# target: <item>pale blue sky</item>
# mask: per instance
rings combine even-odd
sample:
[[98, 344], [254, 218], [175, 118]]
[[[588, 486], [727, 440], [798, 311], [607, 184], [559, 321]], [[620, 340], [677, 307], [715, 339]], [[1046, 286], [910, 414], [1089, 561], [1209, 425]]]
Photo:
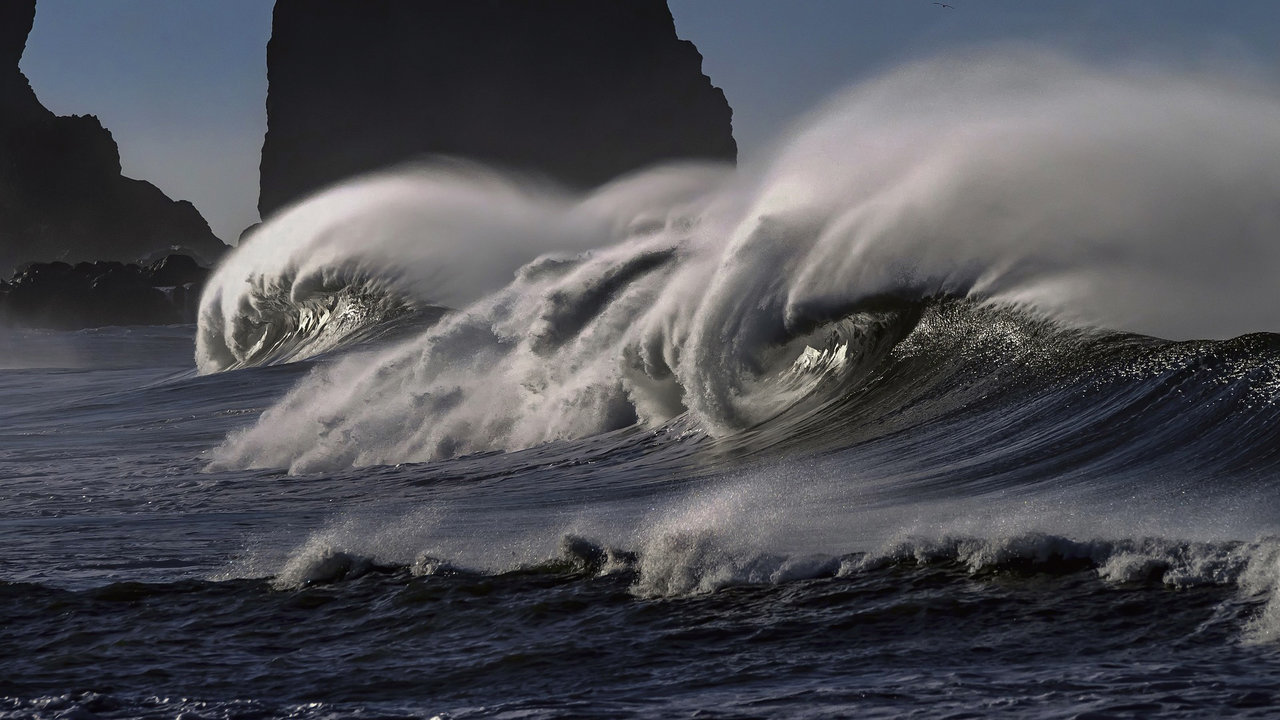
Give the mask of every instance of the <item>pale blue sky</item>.
[[[743, 159], [755, 158], [797, 117], [840, 88], [905, 60], [954, 48], [1014, 40], [1058, 47], [1091, 61], [1135, 60], [1276, 77], [1279, 64], [1280, 3], [1269, 0], [947, 0], [955, 9], [941, 8], [929, 0], [670, 0], [679, 35], [697, 44], [705, 59], [704, 70], [728, 95]], [[126, 174], [154, 182], [172, 196], [194, 201], [222, 239], [234, 241], [241, 229], [256, 220], [257, 168], [265, 122], [265, 46], [270, 32], [271, 0], [38, 0], [36, 21], [22, 65], [43, 103], [59, 114], [97, 114], [119, 142]]]

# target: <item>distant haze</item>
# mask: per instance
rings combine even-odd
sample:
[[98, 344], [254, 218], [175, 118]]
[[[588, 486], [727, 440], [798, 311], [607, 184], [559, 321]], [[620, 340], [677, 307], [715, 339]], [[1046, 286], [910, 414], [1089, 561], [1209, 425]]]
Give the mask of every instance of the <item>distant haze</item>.
[[[1169, 65], [1274, 81], [1277, 69], [1274, 29], [1280, 26], [1280, 4], [1263, 0], [1223, 3], [1177, 0], [1155, 4], [1138, 0], [970, 0], [953, 0], [954, 10], [923, 0], [809, 0], [801, 3], [776, 0], [670, 0], [679, 34], [697, 45], [705, 59], [704, 70], [728, 95], [743, 163], [761, 157], [766, 146], [800, 116], [841, 87], [900, 62], [961, 46], [1013, 41], [1058, 47], [1088, 60]], [[221, 238], [234, 243], [241, 229], [257, 220], [258, 164], [265, 124], [265, 47], [270, 34], [271, 0], [112, 0], [41, 0], [22, 66], [42, 102], [57, 114], [97, 114], [119, 143], [125, 175], [152, 181], [172, 197], [193, 201]]]

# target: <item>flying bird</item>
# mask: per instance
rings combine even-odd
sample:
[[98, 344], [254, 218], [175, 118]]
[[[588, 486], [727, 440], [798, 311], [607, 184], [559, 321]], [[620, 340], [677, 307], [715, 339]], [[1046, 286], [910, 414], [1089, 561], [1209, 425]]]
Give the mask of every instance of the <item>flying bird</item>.
[[955, 9], [953, 5], [946, 4], [939, 2], [933, 2], [934, 5], [937, 5], [943, 8], [954, 9]]

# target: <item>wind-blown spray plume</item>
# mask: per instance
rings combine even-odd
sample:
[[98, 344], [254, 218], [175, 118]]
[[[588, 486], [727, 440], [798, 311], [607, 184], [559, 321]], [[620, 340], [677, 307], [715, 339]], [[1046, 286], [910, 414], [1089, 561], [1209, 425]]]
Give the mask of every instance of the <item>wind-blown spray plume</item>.
[[[415, 340], [319, 369], [249, 429], [216, 450], [214, 466], [285, 466], [295, 471], [427, 459], [486, 449], [512, 449], [639, 424], [657, 426], [679, 417], [712, 434], [725, 435], [766, 422], [800, 402], [835, 402], [827, 378], [869, 372], [903, 336], [921, 346], [920, 303], [941, 296], [1037, 315], [1058, 328], [1043, 335], [1075, 347], [1099, 327], [1175, 337], [1221, 337], [1278, 327], [1280, 243], [1280, 104], [1274, 95], [1205, 78], [1094, 69], [1055, 57], [1025, 53], [923, 62], [854, 88], [812, 116], [767, 164], [732, 177], [697, 168], [636, 176], [580, 199], [539, 193], [490, 175], [449, 171], [359, 182], [298, 206], [267, 226], [220, 269], [203, 302], [197, 360], [206, 372], [280, 356], [281, 334], [313, 334], [311, 316], [328, 314], [350, 295], [381, 308], [458, 307]], [[980, 334], [1040, 342], [1023, 322], [1010, 331], [996, 314], [969, 327]]]
[[[509, 283], [515, 270], [541, 253], [553, 250], [579, 252], [594, 247], [624, 229], [610, 226], [618, 214], [602, 215], [589, 203], [572, 203], [554, 188], [538, 187], [530, 180], [502, 176], [478, 166], [454, 161], [439, 160], [351, 181], [294, 205], [263, 225], [217, 269], [202, 299], [196, 357], [201, 373], [304, 358], [366, 338], [371, 331], [431, 308], [461, 307]], [[625, 197], [609, 200], [623, 189], [604, 190], [599, 197], [617, 208], [632, 205], [637, 222], [655, 205], [694, 196], [723, 170], [690, 166], [656, 174], [645, 184], [626, 185]]]

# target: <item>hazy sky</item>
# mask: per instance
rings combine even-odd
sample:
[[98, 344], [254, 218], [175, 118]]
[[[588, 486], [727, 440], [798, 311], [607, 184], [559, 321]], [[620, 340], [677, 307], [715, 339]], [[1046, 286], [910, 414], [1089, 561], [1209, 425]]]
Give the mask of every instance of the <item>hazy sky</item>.
[[[696, 43], [705, 58], [704, 71], [725, 91], [734, 110], [734, 129], [744, 162], [758, 156], [796, 118], [845, 85], [906, 60], [962, 47], [1014, 41], [1059, 47], [1079, 57], [1105, 62], [1148, 62], [1275, 78], [1280, 69], [1276, 39], [1280, 21], [1280, 1], [1178, 0], [946, 0], [955, 8], [943, 8], [928, 0], [670, 0], [679, 35]], [[257, 170], [265, 122], [265, 46], [270, 33], [271, 0], [38, 0], [36, 22], [21, 65], [43, 103], [57, 114], [97, 114], [119, 142], [125, 174], [154, 182], [172, 197], [194, 201], [222, 239], [233, 242], [241, 229], [256, 221]]]

